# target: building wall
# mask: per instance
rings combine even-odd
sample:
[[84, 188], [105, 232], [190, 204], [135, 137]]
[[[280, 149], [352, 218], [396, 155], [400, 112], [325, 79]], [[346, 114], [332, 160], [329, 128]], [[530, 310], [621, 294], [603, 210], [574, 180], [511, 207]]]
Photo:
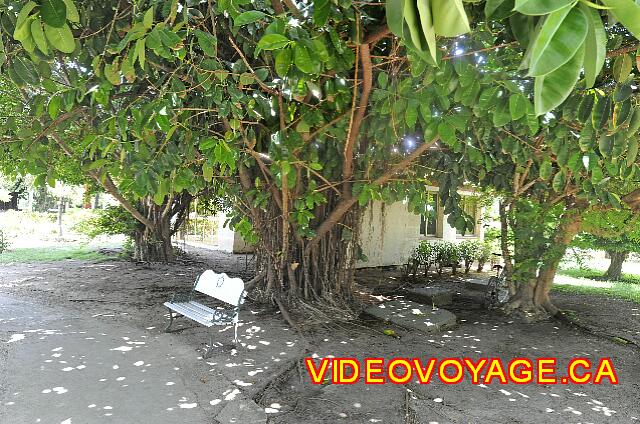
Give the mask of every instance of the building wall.
[[[368, 261], [358, 261], [356, 266], [360, 268], [399, 265], [406, 263], [414, 248], [423, 240], [440, 240], [458, 242], [467, 239], [483, 239], [483, 229], [479, 222], [476, 225], [475, 234], [471, 236], [462, 236], [456, 233], [456, 230], [447, 223], [447, 216], [443, 213], [441, 205], [438, 209], [438, 224], [435, 236], [425, 236], [420, 234], [420, 227], [421, 217], [409, 211], [406, 202], [396, 202], [389, 205], [379, 201], [375, 201], [370, 203], [363, 213], [360, 231], [360, 242], [363, 254], [367, 257]], [[478, 208], [476, 218], [477, 222], [481, 214], [480, 208]]]

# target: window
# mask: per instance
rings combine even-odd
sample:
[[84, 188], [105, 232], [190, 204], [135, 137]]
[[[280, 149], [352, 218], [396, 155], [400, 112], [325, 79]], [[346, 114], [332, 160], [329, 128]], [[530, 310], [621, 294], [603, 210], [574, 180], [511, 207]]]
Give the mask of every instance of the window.
[[427, 201], [425, 204], [425, 212], [421, 215], [420, 230], [420, 235], [429, 236], [436, 236], [437, 229], [438, 225], [438, 195], [434, 193], [427, 196]]
[[[461, 206], [465, 213], [472, 217], [475, 223], [477, 217], [477, 211], [478, 207], [477, 203], [477, 199], [471, 196], [465, 196], [467, 197], [462, 197], [461, 202]], [[474, 224], [473, 230], [465, 232], [464, 236], [472, 236], [476, 235], [476, 227]], [[462, 235], [462, 232], [456, 229], [456, 235]]]

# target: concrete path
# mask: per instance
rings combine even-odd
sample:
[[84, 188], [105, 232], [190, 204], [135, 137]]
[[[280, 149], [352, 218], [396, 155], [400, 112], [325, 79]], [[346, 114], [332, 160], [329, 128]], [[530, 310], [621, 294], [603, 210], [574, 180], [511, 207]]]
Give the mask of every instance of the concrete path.
[[225, 385], [225, 381], [208, 381], [206, 386], [193, 375], [193, 370], [181, 370], [176, 359], [181, 355], [198, 363], [194, 350], [170, 345], [170, 337], [151, 327], [145, 331], [115, 321], [113, 316], [74, 312], [58, 308], [47, 307], [0, 295], [0, 423], [14, 424], [31, 423], [61, 424], [86, 423], [211, 423], [215, 414], [206, 393]]

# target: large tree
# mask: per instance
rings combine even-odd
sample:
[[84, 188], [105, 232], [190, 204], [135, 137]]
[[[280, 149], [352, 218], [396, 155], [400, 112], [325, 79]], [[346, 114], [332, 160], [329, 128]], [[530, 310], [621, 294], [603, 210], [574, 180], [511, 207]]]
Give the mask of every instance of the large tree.
[[[22, 152], [28, 164], [59, 150], [82, 163], [84, 171], [117, 197], [148, 231], [147, 237], [166, 244], [162, 221], [189, 197], [210, 185], [236, 201], [235, 227], [258, 241], [259, 286], [266, 294], [334, 303], [351, 298], [361, 209], [372, 200], [394, 201], [408, 199], [410, 207], [420, 211], [428, 182], [438, 182], [450, 222], [462, 230], [473, 225], [472, 218], [459, 209], [457, 188], [466, 181], [492, 185], [519, 198], [541, 193], [552, 204], [573, 204], [575, 195], [616, 203], [598, 185], [605, 172], [620, 174], [620, 163], [608, 158], [628, 157], [632, 103], [629, 83], [614, 100], [625, 115], [610, 113], [614, 88], [605, 75], [597, 89], [581, 85], [567, 103], [575, 109], [583, 96], [594, 100], [580, 109], [595, 122], [578, 150], [576, 131], [583, 131], [584, 119], [574, 118], [568, 106], [549, 116], [538, 116], [559, 106], [573, 90], [585, 59], [585, 39], [593, 43], [596, 57], [589, 67], [594, 80], [599, 75], [607, 40], [603, 38], [597, 9], [562, 1], [571, 10], [542, 9], [533, 16], [512, 11], [513, 2], [475, 2], [467, 9], [473, 32], [459, 39], [437, 37], [459, 35], [470, 28], [453, 22], [465, 14], [461, 2], [407, 2], [406, 14], [385, 13], [384, 3], [316, 2], [164, 1], [73, 2], [56, 0], [45, 3], [4, 2], [2, 17], [7, 72], [23, 89], [33, 121], [29, 132], [10, 134], [20, 140], [13, 153]], [[535, 61], [556, 66], [528, 74], [518, 70], [529, 40], [547, 37], [534, 52]], [[629, 134], [605, 139], [599, 152], [594, 144], [601, 126], [609, 123]], [[556, 39], [575, 21], [585, 35], [565, 50], [566, 38]], [[612, 39], [625, 40], [633, 37], [609, 21]], [[626, 16], [638, 16], [634, 1], [620, 0]], [[422, 34], [416, 31], [415, 6], [420, 13], [433, 12], [432, 19], [420, 19]], [[612, 70], [618, 75], [629, 74], [626, 58]], [[403, 33], [404, 43], [390, 32], [389, 26]], [[394, 1], [387, 10], [398, 11]], [[136, 207], [139, 200], [148, 210]]]

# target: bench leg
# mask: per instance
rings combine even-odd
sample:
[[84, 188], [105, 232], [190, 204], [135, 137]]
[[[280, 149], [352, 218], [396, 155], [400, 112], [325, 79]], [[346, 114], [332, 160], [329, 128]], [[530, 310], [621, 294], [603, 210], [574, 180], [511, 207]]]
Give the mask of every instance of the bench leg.
[[172, 325], [174, 318], [173, 311], [170, 309], [169, 308], [170, 319], [169, 323], [165, 328], [164, 332], [167, 333], [168, 333], [170, 328]]
[[210, 333], [209, 344], [205, 349], [204, 351], [203, 358], [204, 360], [208, 359], [211, 355], [213, 350], [213, 335], [214, 334]]
[[237, 348], [238, 342], [238, 337], [237, 332], [238, 328], [238, 324], [236, 321], [234, 324], [234, 343]]

